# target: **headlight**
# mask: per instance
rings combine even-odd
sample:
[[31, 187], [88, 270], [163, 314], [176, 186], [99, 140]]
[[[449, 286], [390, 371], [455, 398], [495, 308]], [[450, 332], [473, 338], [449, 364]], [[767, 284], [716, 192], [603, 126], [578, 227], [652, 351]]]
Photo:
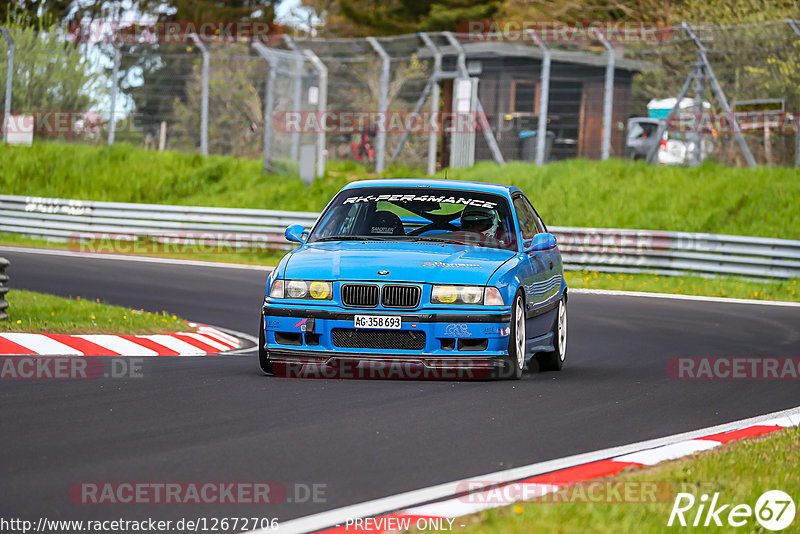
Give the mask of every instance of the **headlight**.
[[318, 300], [330, 300], [332, 297], [332, 287], [330, 282], [324, 281], [282, 280], [276, 280], [271, 288], [270, 293], [271, 298], [307, 299]]
[[445, 304], [500, 305], [504, 304], [498, 289], [493, 287], [473, 286], [463, 286], [435, 285], [432, 289], [431, 302], [435, 304]]
[[284, 280], [278, 279], [279, 280], [274, 280], [270, 288], [269, 294], [270, 298], [284, 298]]

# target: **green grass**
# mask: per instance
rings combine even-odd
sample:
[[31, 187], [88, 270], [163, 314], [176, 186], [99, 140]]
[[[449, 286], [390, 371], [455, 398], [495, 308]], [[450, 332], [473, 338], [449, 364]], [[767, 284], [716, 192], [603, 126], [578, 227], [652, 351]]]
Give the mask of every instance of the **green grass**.
[[[800, 453], [800, 428], [794, 427], [766, 436], [723, 445], [710, 451], [647, 468], [632, 469], [605, 480], [611, 482], [630, 483], [633, 488], [642, 483], [656, 482], [659, 488], [691, 488], [686, 492], [694, 495], [697, 500], [691, 512], [685, 515], [691, 525], [702, 494], [720, 492], [718, 504], [746, 504], [754, 508], [758, 497], [767, 490], [780, 489], [796, 499], [800, 492], [800, 479], [797, 475], [797, 458]], [[659, 533], [667, 531], [706, 532], [767, 532], [750, 516], [745, 527], [732, 528], [726, 522], [731, 505], [719, 515], [724, 527], [694, 527], [666, 526], [675, 500], [669, 493], [655, 502], [600, 503], [594, 502], [566, 502], [564, 497], [557, 503], [555, 495], [540, 502], [534, 502], [486, 511], [467, 518], [458, 518], [454, 524], [459, 534], [483, 533], [496, 534], [561, 533], [602, 534], [613, 532]], [[794, 523], [781, 532], [798, 532], [800, 519], [795, 518]], [[458, 528], [459, 524], [466, 524], [466, 528]]]
[[186, 331], [191, 330], [184, 320], [165, 311], [157, 312], [149, 312], [104, 304], [99, 301], [88, 301], [78, 296], [74, 298], [63, 298], [35, 292], [19, 290], [11, 288], [5, 297], [9, 304], [7, 311], [9, 318], [0, 322], [0, 332], [26, 332], [72, 334], [112, 333], [121, 334], [145, 334]]
[[[548, 225], [674, 230], [800, 239], [800, 170], [792, 168], [728, 168], [711, 162], [694, 168], [648, 166], [642, 162], [569, 160], [540, 167], [516, 161], [501, 167], [491, 163], [480, 163], [470, 169], [452, 169], [447, 173], [450, 178], [515, 184], [529, 195]], [[30, 147], [0, 147], [0, 190], [9, 194], [115, 201], [314, 211], [320, 211], [336, 191], [350, 181], [372, 177], [357, 163], [330, 161], [326, 176], [307, 188], [294, 173], [262, 175], [260, 160], [173, 152], [158, 153], [122, 144], [111, 146], [86, 146], [57, 143], [37, 143]], [[382, 177], [423, 176], [422, 170], [392, 166]]]

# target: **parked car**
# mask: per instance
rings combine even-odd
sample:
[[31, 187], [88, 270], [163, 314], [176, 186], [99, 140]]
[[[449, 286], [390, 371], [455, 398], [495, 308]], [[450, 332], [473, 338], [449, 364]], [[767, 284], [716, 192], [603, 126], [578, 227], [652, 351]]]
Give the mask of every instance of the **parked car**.
[[677, 132], [664, 129], [660, 138], [658, 134], [659, 126], [663, 128], [666, 123], [665, 119], [638, 117], [628, 119], [628, 134], [626, 144], [626, 153], [629, 158], [635, 160], [646, 159], [653, 146], [657, 144], [656, 161], [657, 165], [683, 165], [692, 163], [693, 153], [697, 142], [701, 142], [700, 162], [706, 159], [714, 149], [709, 135], [695, 132]]

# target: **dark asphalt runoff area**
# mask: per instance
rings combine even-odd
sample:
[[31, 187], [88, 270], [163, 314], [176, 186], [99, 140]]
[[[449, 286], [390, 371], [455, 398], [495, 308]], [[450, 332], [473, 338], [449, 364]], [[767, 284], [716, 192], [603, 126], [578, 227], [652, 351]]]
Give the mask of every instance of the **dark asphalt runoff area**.
[[[289, 519], [444, 482], [705, 427], [800, 405], [798, 380], [675, 380], [666, 371], [669, 358], [691, 356], [800, 357], [800, 308], [601, 295], [573, 294], [569, 301], [568, 359], [563, 371], [524, 375], [521, 381], [473, 382], [370, 380], [309, 380], [268, 377], [260, 371], [255, 353], [204, 357], [144, 358], [141, 378], [76, 380], [0, 380], [0, 517], [32, 519], [158, 519], [245, 517]], [[168, 310], [185, 318], [256, 335], [267, 272], [262, 271], [134, 262], [1, 251], [10, 261], [10, 287], [92, 299], [152, 311]], [[145, 504], [76, 504], [68, 494], [73, 483], [90, 482], [276, 482], [288, 488], [289, 499], [270, 505]], [[306, 494], [314, 486], [318, 502]]]

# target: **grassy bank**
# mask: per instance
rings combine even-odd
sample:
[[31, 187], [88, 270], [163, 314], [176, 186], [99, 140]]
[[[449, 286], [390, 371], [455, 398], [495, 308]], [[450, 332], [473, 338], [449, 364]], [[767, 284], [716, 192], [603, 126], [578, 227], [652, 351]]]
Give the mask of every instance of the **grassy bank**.
[[74, 334], [108, 333], [125, 334], [145, 334], [186, 331], [190, 330], [185, 321], [165, 311], [155, 313], [104, 304], [99, 301], [88, 301], [77, 295], [73, 300], [35, 292], [12, 289], [5, 295], [9, 305], [7, 310], [9, 318], [0, 322], [0, 332], [24, 332]]
[[[657, 167], [621, 160], [598, 161], [572, 160], [537, 167], [533, 164], [514, 162], [503, 167], [483, 162], [469, 169], [453, 169], [447, 174], [450, 178], [515, 184], [529, 195], [549, 225], [677, 230], [800, 239], [800, 171], [792, 168], [731, 168], [709, 163], [696, 168]], [[363, 168], [352, 162], [329, 162], [327, 176], [307, 188], [295, 175], [262, 175], [259, 160], [181, 153], [148, 151], [123, 144], [97, 147], [54, 143], [37, 143], [31, 147], [0, 147], [0, 191], [11, 194], [114, 201], [316, 211], [322, 209], [331, 196], [349, 181], [370, 177]], [[381, 176], [423, 176], [422, 171], [394, 166]]]
[[[459, 533], [520, 534], [532, 532], [553, 533], [596, 533], [619, 532], [660, 533], [665, 531], [718, 532], [766, 532], [757, 522], [754, 516], [746, 518], [746, 525], [738, 529], [727, 525], [728, 515], [735, 504], [747, 504], [754, 510], [759, 496], [767, 490], [779, 489], [795, 498], [800, 492], [800, 479], [796, 475], [796, 462], [778, 460], [795, 458], [800, 447], [800, 428], [794, 427], [762, 437], [734, 442], [694, 456], [646, 468], [632, 470], [601, 481], [636, 488], [652, 482], [660, 488], [677, 488], [696, 497], [695, 506], [684, 515], [689, 526], [681, 528], [676, 520], [671, 529], [667, 525], [676, 494], [662, 496], [659, 490], [657, 502], [638, 502], [606, 503], [575, 499], [581, 494], [562, 490], [561, 494], [530, 503], [491, 510], [466, 518], [459, 518], [455, 524], [467, 524], [465, 528], [455, 528]], [[719, 516], [724, 527], [703, 526], [708, 506], [704, 509], [699, 527], [691, 527], [703, 493], [709, 494], [709, 502], [716, 491], [720, 493], [717, 507], [731, 503]], [[798, 532], [798, 521], [797, 517], [784, 532]]]

